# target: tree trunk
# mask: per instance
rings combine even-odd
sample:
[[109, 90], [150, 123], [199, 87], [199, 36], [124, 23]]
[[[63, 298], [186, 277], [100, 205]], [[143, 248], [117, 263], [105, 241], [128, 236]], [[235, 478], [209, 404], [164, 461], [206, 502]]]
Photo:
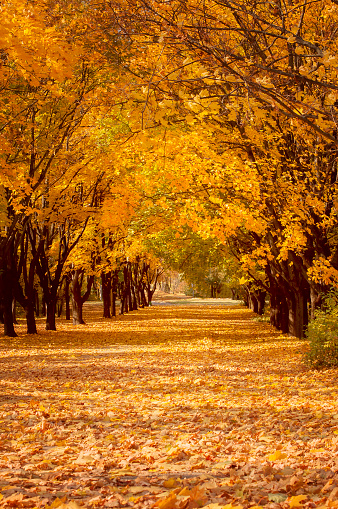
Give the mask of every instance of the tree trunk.
[[121, 282], [120, 289], [120, 296], [121, 302], [120, 313], [121, 315], [127, 313], [131, 310], [129, 306], [130, 302], [129, 296], [130, 294], [130, 288], [128, 274], [128, 270], [126, 266], [124, 266], [123, 271], [123, 281]]
[[120, 314], [122, 315], [126, 313], [127, 314], [129, 310], [128, 308], [128, 304], [127, 295], [125, 289], [123, 288], [121, 292], [120, 299], [121, 304], [120, 309]]
[[153, 294], [155, 293], [155, 289], [150, 287], [151, 286], [147, 287], [148, 306], [151, 305]]
[[82, 301], [81, 290], [83, 273], [79, 270], [75, 270], [72, 277], [72, 316], [74, 325], [85, 324], [83, 317], [83, 303]]
[[142, 305], [143, 307], [147, 307], [149, 305], [147, 299], [145, 291], [145, 287], [143, 284], [141, 288], [140, 287], [140, 292]]
[[40, 309], [39, 294], [37, 289], [34, 289], [34, 301], [35, 313], [36, 317], [39, 317], [40, 313]]
[[255, 294], [251, 291], [250, 290], [249, 297], [249, 307], [253, 312], [257, 314], [258, 312], [258, 301]]
[[138, 308], [137, 298], [136, 293], [135, 286], [133, 285], [131, 286], [132, 300], [132, 310], [137, 310]]
[[2, 303], [3, 314], [4, 328], [4, 335], [10, 337], [17, 337], [17, 335], [14, 328], [12, 304], [13, 300], [13, 287], [14, 283], [12, 275], [10, 269], [9, 271], [7, 267], [3, 267], [1, 275], [0, 288], [0, 292]]
[[244, 305], [247, 307], [249, 307], [249, 288], [246, 286], [244, 286], [243, 299]]
[[55, 298], [46, 303], [46, 330], [51, 330], [55, 331], [56, 329], [56, 317], [55, 319], [56, 313], [56, 296]]
[[289, 331], [290, 335], [294, 336], [300, 339], [304, 338], [305, 331], [308, 323], [307, 300], [307, 292], [303, 290], [299, 290], [294, 292], [291, 298], [287, 299], [288, 301], [289, 313]]
[[15, 331], [14, 326], [12, 307], [12, 299], [5, 295], [4, 300], [4, 311], [3, 315], [4, 319], [4, 335], [10, 337], [17, 337], [17, 335]]
[[5, 302], [4, 309], [4, 335], [10, 337], [17, 337], [17, 335], [14, 329], [13, 317], [12, 312], [12, 305], [10, 301], [10, 306], [6, 305], [9, 303]]
[[73, 324], [76, 325], [85, 324], [84, 320], [83, 319], [83, 305], [81, 297], [76, 293], [72, 292], [72, 314]]
[[44, 317], [46, 317], [47, 313], [47, 308], [45, 298], [43, 294], [42, 298], [41, 307], [41, 315]]
[[65, 297], [65, 311], [66, 317], [65, 315], [66, 320], [70, 320], [71, 316], [70, 309], [70, 297], [69, 288], [70, 284], [69, 277], [68, 275], [66, 276], [64, 293]]
[[284, 294], [282, 293], [281, 288], [274, 284], [270, 288], [270, 323], [280, 331], [285, 334], [289, 332], [289, 311], [286, 299]]
[[86, 291], [83, 296], [81, 292], [84, 273], [81, 269], [76, 269], [73, 274], [72, 285], [72, 308], [73, 324], [78, 325], [85, 324], [83, 317], [83, 304], [88, 300], [91, 290], [94, 279], [93, 275], [87, 278], [87, 287]]
[[117, 296], [116, 291], [112, 290], [111, 305], [111, 315], [112, 317], [116, 317], [116, 298]]
[[144, 272], [146, 276], [146, 285], [148, 304], [146, 305], [151, 305], [152, 298], [156, 290], [158, 279], [163, 272], [163, 270], [161, 269], [155, 269], [152, 273], [150, 270], [150, 266], [148, 263], [145, 267], [145, 268]]
[[60, 297], [62, 298], [58, 300], [57, 307], [57, 317], [60, 318], [62, 314], [63, 308], [63, 297]]
[[16, 301], [15, 297], [13, 297], [12, 304], [13, 323], [16, 324], [18, 324], [16, 313], [17, 312]]
[[131, 295], [130, 288], [130, 282], [128, 266], [125, 266], [124, 269], [124, 312], [127, 313], [132, 310], [131, 304], [131, 300], [130, 295]]
[[129, 311], [132, 311], [134, 308], [133, 300], [132, 299], [132, 294], [131, 287], [129, 284], [128, 289], [128, 303]]
[[257, 314], [259, 315], [263, 315], [264, 314], [265, 302], [266, 296], [266, 292], [262, 290], [259, 290], [256, 294], [258, 306]]
[[102, 288], [103, 310], [103, 317], [106, 318], [111, 318], [111, 314], [110, 310], [111, 306], [111, 273], [104, 273], [102, 272], [101, 276]]
[[113, 274], [111, 284], [112, 282], [111, 297], [111, 315], [112, 317], [116, 317], [116, 304], [118, 285], [118, 270], [115, 270]]
[[35, 317], [35, 304], [34, 299], [30, 299], [28, 295], [27, 302], [25, 311], [26, 313], [26, 318], [27, 334], [37, 334], [37, 331]]

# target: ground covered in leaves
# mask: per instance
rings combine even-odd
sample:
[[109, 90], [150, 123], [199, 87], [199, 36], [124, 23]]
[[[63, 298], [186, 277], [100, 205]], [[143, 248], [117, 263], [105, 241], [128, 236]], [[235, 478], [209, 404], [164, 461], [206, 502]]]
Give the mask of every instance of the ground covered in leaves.
[[183, 301], [178, 305], [154, 306], [116, 319], [104, 320], [100, 318], [101, 307], [93, 304], [87, 308], [87, 325], [75, 327], [61, 320], [57, 332], [43, 332], [36, 337], [24, 335], [24, 322], [18, 327], [19, 337], [11, 340], [0, 338], [0, 507], [92, 508], [157, 508], [164, 509], [268, 507], [272, 509], [300, 507], [338, 507], [338, 373], [333, 370], [318, 372], [306, 370], [300, 361], [306, 343], [281, 335], [241, 306], [196, 304]]

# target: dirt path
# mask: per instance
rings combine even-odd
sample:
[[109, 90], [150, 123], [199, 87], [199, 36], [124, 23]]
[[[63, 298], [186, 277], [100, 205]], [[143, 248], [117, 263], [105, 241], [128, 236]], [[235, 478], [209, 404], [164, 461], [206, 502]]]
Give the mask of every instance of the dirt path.
[[201, 305], [182, 302], [179, 306], [158, 305], [112, 320], [103, 320], [96, 305], [87, 307], [88, 325], [75, 327], [60, 321], [58, 332], [42, 332], [36, 337], [22, 335], [10, 341], [0, 338], [0, 505], [7, 507], [56, 507], [76, 509], [76, 505], [91, 507], [158, 507], [163, 509], [200, 507], [219, 508], [265, 506], [273, 509], [299, 507], [338, 507], [338, 398], [336, 371], [308, 372], [301, 365], [301, 353], [305, 343], [278, 334], [267, 324], [257, 321], [251, 312], [238, 306], [207, 304]]

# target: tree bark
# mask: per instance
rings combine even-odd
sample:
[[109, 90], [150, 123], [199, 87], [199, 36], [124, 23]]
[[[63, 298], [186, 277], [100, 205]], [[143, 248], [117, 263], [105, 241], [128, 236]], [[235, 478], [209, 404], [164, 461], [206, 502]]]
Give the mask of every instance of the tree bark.
[[270, 297], [270, 323], [279, 330], [286, 335], [289, 331], [289, 311], [287, 302], [284, 294], [280, 285], [279, 285], [270, 277], [270, 287], [269, 291]]
[[244, 286], [243, 299], [244, 305], [247, 307], [249, 307], [249, 298], [250, 292], [249, 294], [249, 289], [246, 285]]
[[60, 318], [62, 314], [63, 310], [63, 296], [59, 297], [57, 304], [57, 317]]
[[292, 296], [288, 299], [289, 315], [289, 331], [290, 335], [294, 336], [300, 339], [304, 338], [306, 327], [308, 323], [307, 300], [307, 291], [300, 289], [294, 292]]
[[17, 337], [17, 335], [14, 328], [14, 324], [12, 308], [12, 300], [8, 294], [4, 298], [4, 311], [3, 315], [4, 319], [4, 335], [10, 337]]
[[3, 313], [4, 331], [4, 335], [10, 337], [17, 337], [17, 335], [14, 328], [12, 302], [13, 302], [13, 286], [14, 282], [11, 270], [9, 270], [7, 266], [4, 266], [0, 273], [0, 292], [2, 304]]
[[34, 289], [34, 304], [35, 316], [38, 317], [39, 317], [40, 313], [40, 309], [39, 294], [37, 289]]
[[12, 304], [13, 323], [16, 324], [18, 324], [16, 313], [17, 314], [16, 298], [14, 297], [13, 297]]
[[65, 315], [66, 320], [70, 320], [71, 319], [70, 304], [70, 298], [69, 285], [70, 287], [69, 275], [67, 274], [65, 281], [65, 287], [64, 291], [65, 295]]
[[259, 315], [263, 315], [264, 313], [265, 306], [266, 292], [262, 290], [258, 290], [260, 291], [256, 292], [256, 295], [258, 306], [257, 314]]
[[258, 301], [255, 294], [251, 291], [249, 293], [249, 307], [253, 312], [257, 314], [258, 312]]
[[94, 279], [94, 275], [87, 277], [87, 287], [86, 291], [84, 295], [82, 295], [82, 287], [84, 272], [81, 268], [74, 271], [72, 281], [72, 308], [73, 324], [78, 325], [85, 324], [83, 317], [83, 304], [88, 300]]
[[116, 304], [118, 285], [118, 269], [115, 269], [113, 273], [111, 284], [112, 284], [111, 293], [111, 315], [112, 317], [116, 317]]
[[78, 294], [73, 292], [72, 295], [72, 316], [73, 324], [76, 325], [85, 324], [85, 323], [83, 319], [83, 307], [81, 299]]
[[106, 318], [111, 318], [111, 314], [110, 310], [111, 306], [111, 285], [112, 287], [111, 280], [111, 273], [106, 273], [102, 272], [101, 275], [102, 290], [103, 308], [103, 317]]
[[26, 312], [26, 316], [27, 334], [37, 334], [37, 330], [35, 318], [35, 306], [34, 299], [30, 299], [28, 296], [25, 312]]
[[46, 303], [46, 330], [51, 330], [55, 331], [56, 329], [56, 298], [54, 299], [50, 299], [50, 301]]
[[132, 301], [132, 310], [137, 310], [138, 308], [137, 298], [136, 294], [136, 290], [134, 285], [133, 283], [131, 287]]
[[45, 295], [42, 295], [41, 310], [41, 315], [44, 317], [46, 317], [47, 314], [46, 303], [44, 296]]

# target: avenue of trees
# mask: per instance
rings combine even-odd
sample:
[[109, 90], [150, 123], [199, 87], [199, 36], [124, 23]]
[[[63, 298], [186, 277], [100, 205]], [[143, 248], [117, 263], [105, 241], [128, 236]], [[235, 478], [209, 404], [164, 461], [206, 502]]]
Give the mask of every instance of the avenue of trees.
[[148, 304], [163, 265], [185, 273], [190, 281], [203, 266], [206, 277], [217, 295], [217, 281], [225, 275], [231, 287], [244, 289], [244, 298], [256, 312], [263, 313], [265, 299], [269, 298], [271, 323], [285, 333], [302, 338], [308, 323], [330, 289], [338, 284], [337, 174], [338, 124], [338, 1], [326, 0], [311, 2], [282, 1], [172, 1], [138, 0], [35, 2], [3, 2], [0, 35], [0, 231], [0, 296], [5, 335], [14, 336], [13, 300], [25, 309], [28, 333], [36, 333], [37, 296], [43, 296], [47, 329], [55, 329], [55, 317], [62, 298], [68, 315], [71, 294], [74, 323], [83, 323], [82, 306], [90, 292], [95, 278], [101, 280], [105, 317], [116, 314], [116, 295], [120, 296], [124, 311]]

